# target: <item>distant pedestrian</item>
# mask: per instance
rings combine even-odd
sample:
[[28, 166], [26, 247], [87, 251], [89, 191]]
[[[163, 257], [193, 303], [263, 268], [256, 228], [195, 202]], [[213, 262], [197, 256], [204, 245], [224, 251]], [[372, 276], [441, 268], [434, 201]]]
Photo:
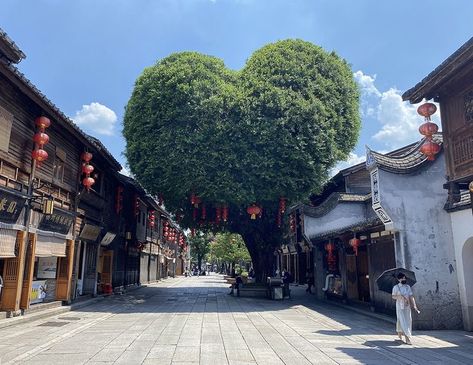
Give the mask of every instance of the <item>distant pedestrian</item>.
[[312, 294], [312, 289], [311, 289], [314, 285], [314, 279], [311, 271], [309, 270], [307, 270], [306, 275], [306, 279], [307, 287], [306, 292], [310, 294]]
[[282, 274], [283, 290], [283, 294], [284, 298], [290, 298], [290, 291], [289, 284], [293, 281], [291, 273], [286, 269], [284, 269]]
[[400, 272], [397, 276], [399, 283], [393, 287], [392, 293], [392, 297], [396, 302], [396, 315], [397, 317], [396, 330], [400, 340], [401, 340], [404, 335], [406, 344], [411, 344], [412, 330], [412, 321], [411, 306], [418, 313], [420, 313], [416, 305], [416, 304], [411, 287], [407, 283], [406, 275]]

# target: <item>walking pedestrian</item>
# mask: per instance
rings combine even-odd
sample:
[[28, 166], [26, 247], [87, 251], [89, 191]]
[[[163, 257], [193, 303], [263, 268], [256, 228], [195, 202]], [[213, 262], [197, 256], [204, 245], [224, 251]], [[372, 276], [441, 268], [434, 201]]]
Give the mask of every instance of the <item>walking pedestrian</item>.
[[399, 338], [402, 342], [402, 336], [404, 336], [406, 344], [411, 344], [412, 330], [412, 321], [411, 306], [418, 314], [420, 312], [417, 307], [411, 287], [407, 283], [406, 275], [400, 272], [397, 277], [399, 283], [393, 287], [392, 293], [392, 297], [396, 302], [396, 314], [397, 318], [396, 329]]
[[306, 275], [306, 281], [308, 288], [307, 286], [306, 292], [310, 294], [312, 294], [312, 289], [311, 289], [314, 285], [314, 279], [311, 270], [307, 270]]
[[290, 298], [290, 291], [289, 284], [293, 281], [291, 273], [286, 269], [284, 269], [283, 272], [282, 276], [283, 288], [283, 294], [284, 298]]

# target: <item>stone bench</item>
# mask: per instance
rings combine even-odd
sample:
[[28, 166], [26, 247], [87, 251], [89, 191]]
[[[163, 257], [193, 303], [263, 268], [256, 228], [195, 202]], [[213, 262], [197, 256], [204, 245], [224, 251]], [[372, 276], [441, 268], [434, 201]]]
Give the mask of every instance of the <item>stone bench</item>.
[[240, 291], [240, 297], [250, 297], [267, 298], [268, 296], [268, 287], [264, 285], [243, 284], [240, 288], [239, 293]]

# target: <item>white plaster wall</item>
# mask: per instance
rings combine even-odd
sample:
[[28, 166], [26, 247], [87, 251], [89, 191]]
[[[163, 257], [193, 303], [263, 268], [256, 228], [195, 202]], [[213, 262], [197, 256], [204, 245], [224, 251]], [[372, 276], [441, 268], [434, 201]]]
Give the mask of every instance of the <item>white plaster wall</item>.
[[457, 262], [457, 274], [459, 285], [463, 316], [463, 322], [465, 330], [473, 331], [473, 215], [471, 209], [466, 209], [461, 211], [453, 212], [450, 215], [452, 226], [456, 260]]
[[462, 313], [459, 294], [458, 279], [456, 273], [457, 267], [454, 254], [453, 239], [450, 216], [443, 208], [446, 200], [447, 194], [443, 187], [445, 180], [445, 164], [444, 159], [441, 155], [435, 162], [412, 174], [395, 174], [379, 170], [379, 184], [381, 205], [394, 222], [394, 229], [399, 232], [401, 238], [402, 250], [396, 249], [396, 256], [401, 255], [405, 257], [396, 257], [396, 262], [404, 262], [406, 267], [416, 273], [417, 283], [413, 289], [422, 312], [420, 316], [414, 315], [414, 326], [419, 329], [453, 329], [462, 327]]

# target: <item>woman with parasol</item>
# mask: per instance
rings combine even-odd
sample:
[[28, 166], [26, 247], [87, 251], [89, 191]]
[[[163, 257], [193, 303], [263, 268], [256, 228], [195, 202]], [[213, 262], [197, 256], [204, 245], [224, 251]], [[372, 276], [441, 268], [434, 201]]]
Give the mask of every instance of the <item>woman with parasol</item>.
[[407, 280], [406, 276], [403, 272], [397, 273], [398, 284], [395, 285], [392, 290], [392, 297], [396, 302], [396, 314], [397, 318], [396, 329], [398, 335], [401, 341], [404, 334], [406, 344], [411, 344], [410, 339], [412, 335], [412, 322], [411, 307], [418, 313], [420, 313], [416, 305], [411, 286], [407, 284]]

